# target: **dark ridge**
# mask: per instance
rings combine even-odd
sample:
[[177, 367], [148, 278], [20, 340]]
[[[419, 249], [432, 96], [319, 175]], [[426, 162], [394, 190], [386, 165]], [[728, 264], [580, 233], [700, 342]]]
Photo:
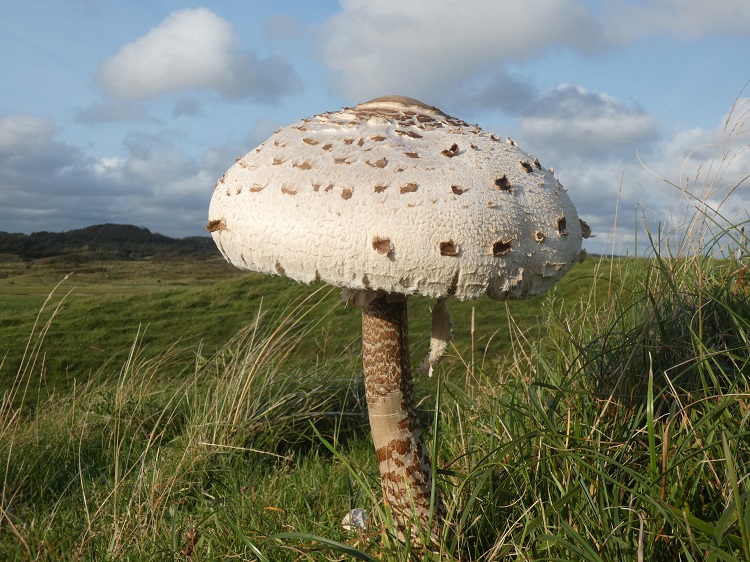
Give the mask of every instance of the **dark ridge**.
[[131, 225], [111, 224], [102, 224], [64, 232], [37, 232], [30, 234], [0, 232], [0, 254], [16, 256], [24, 260], [32, 260], [46, 258], [58, 258], [75, 261], [138, 259], [148, 258], [215, 257], [219, 254], [211, 237], [193, 236], [179, 239], [152, 232], [146, 228]]

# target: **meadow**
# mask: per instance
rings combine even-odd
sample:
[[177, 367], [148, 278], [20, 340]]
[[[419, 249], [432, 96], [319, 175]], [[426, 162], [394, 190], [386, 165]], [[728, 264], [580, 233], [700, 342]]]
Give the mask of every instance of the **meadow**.
[[[366, 418], [360, 362], [358, 311], [342, 304], [336, 290], [234, 271], [218, 259], [201, 263], [190, 260], [87, 263], [72, 273], [55, 260], [29, 264], [5, 259], [0, 282], [3, 404], [0, 413], [0, 450], [3, 462], [0, 558], [11, 560], [320, 560], [343, 559], [376, 560], [568, 560], [574, 556], [587, 560], [743, 560], [750, 554], [750, 512], [748, 504], [750, 311], [744, 265], [733, 260], [696, 257], [688, 259], [591, 258], [575, 267], [550, 294], [527, 301], [451, 303], [457, 335], [451, 352], [434, 377], [416, 380], [421, 413], [437, 455], [440, 484], [449, 502], [449, 521], [444, 542], [431, 552], [397, 542], [380, 502], [379, 481]], [[414, 362], [426, 353], [430, 301], [413, 298], [410, 307]], [[341, 518], [355, 506], [369, 512], [369, 527], [356, 533], [342, 529]]]
[[[41, 374], [28, 389], [25, 399], [27, 406], [51, 394], [69, 391], [74, 386], [102, 376], [102, 364], [122, 364], [136, 339], [142, 356], [152, 356], [171, 346], [200, 348], [202, 354], [212, 355], [260, 313], [282, 315], [290, 303], [300, 301], [318, 291], [316, 313], [322, 326], [307, 338], [295, 344], [298, 356], [312, 358], [315, 364], [346, 349], [356, 356], [361, 331], [359, 310], [341, 303], [340, 292], [321, 284], [306, 286], [281, 278], [239, 271], [225, 262], [218, 252], [211, 259], [111, 260], [71, 264], [67, 259], [53, 258], [23, 262], [10, 256], [0, 257], [0, 352], [6, 366], [0, 374], [0, 393], [11, 389], [24, 356], [38, 347]], [[508, 312], [503, 304], [484, 299], [473, 303], [452, 303], [462, 321], [456, 325], [456, 342], [465, 347], [469, 344], [472, 308], [475, 319], [474, 338], [483, 355], [495, 361], [509, 353], [512, 346], [508, 334]], [[413, 346], [419, 353], [427, 353], [430, 300], [412, 297], [410, 307]], [[540, 336], [544, 296], [509, 304], [513, 319], [523, 324], [533, 338]], [[580, 268], [557, 288], [561, 299], [573, 300], [593, 283], [593, 267]], [[164, 370], [162, 376], [179, 374], [181, 368]]]
[[[273, 562], [326, 560], [413, 561], [575, 560], [750, 561], [750, 246], [743, 224], [726, 220], [708, 201], [732, 157], [728, 150], [696, 201], [694, 216], [681, 223], [670, 245], [655, 238], [647, 257], [592, 257], [577, 266], [548, 294], [526, 301], [450, 303], [456, 338], [433, 376], [416, 378], [418, 408], [447, 508], [446, 524], [439, 543], [401, 543], [381, 496], [379, 475], [368, 427], [361, 368], [359, 310], [342, 304], [337, 290], [235, 271], [219, 258], [114, 260], [0, 257], [0, 560], [252, 560]], [[409, 307], [413, 365], [427, 353], [430, 300], [411, 297]], [[366, 525], [345, 529], [341, 520], [354, 508], [365, 510]], [[724, 200], [748, 178], [747, 171], [720, 193]]]

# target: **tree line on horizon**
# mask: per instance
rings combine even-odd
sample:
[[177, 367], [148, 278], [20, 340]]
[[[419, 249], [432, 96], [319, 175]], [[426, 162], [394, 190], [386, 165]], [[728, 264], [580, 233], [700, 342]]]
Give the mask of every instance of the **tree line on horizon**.
[[60, 257], [67, 257], [71, 259], [139, 259], [147, 257], [214, 257], [219, 254], [213, 241], [210, 237], [193, 236], [184, 238], [173, 238], [153, 232], [146, 228], [137, 226], [107, 223], [63, 232], [51, 232], [43, 231], [30, 234], [0, 232], [0, 255], [10, 255], [26, 260]]

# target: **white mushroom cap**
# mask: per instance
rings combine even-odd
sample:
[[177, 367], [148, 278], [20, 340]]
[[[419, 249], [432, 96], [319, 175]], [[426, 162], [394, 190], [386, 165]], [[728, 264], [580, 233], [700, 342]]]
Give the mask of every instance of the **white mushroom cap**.
[[210, 205], [208, 227], [225, 258], [239, 268], [282, 275], [307, 283], [320, 279], [332, 285], [354, 290], [471, 299], [486, 294], [496, 299], [523, 298], [543, 292], [559, 280], [581, 254], [582, 227], [572, 202], [552, 173], [515, 145], [411, 98], [388, 96], [339, 111], [318, 115], [282, 129], [236, 162], [216, 185]]

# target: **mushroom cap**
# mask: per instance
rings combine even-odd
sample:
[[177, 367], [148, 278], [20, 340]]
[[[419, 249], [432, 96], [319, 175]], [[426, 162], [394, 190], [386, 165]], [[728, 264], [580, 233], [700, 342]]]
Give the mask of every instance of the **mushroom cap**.
[[399, 96], [387, 96], [341, 110], [317, 115], [281, 129], [234, 164], [216, 184], [210, 205], [208, 228], [224, 257], [239, 268], [286, 276], [306, 284], [318, 280], [351, 290], [472, 299], [486, 294], [495, 299], [524, 298], [545, 291], [561, 278], [581, 254], [582, 227], [572, 202], [552, 173], [515, 145], [416, 100]]

